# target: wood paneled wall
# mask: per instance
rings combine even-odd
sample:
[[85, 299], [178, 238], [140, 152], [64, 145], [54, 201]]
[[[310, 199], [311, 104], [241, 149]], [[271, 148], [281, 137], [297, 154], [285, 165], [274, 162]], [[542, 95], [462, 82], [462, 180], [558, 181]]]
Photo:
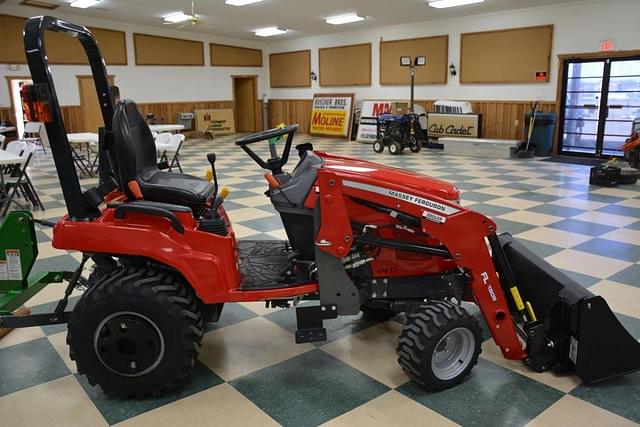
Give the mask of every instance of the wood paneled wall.
[[[483, 137], [488, 138], [511, 139], [524, 139], [524, 116], [531, 108], [530, 102], [526, 101], [471, 101], [474, 112], [483, 114]], [[289, 124], [297, 122], [300, 126], [300, 132], [308, 133], [311, 110], [313, 100], [284, 100], [272, 99], [269, 103], [269, 126], [274, 126], [281, 122]], [[555, 111], [555, 102], [542, 102], [539, 111], [550, 112]], [[417, 100], [416, 104], [423, 105], [428, 112], [433, 111], [433, 100]]]
[[[164, 123], [175, 123], [179, 112], [192, 112], [196, 109], [234, 109], [233, 101], [229, 100], [222, 101], [205, 101], [183, 102], [143, 103], [136, 104], [144, 117], [148, 113], [153, 113], [157, 119]], [[62, 114], [67, 132], [84, 132], [81, 107], [77, 105], [71, 106], [61, 106]], [[256, 123], [258, 131], [262, 129], [262, 100], [256, 100]], [[10, 117], [10, 109], [7, 108], [6, 117], [13, 121], [13, 116]], [[4, 117], [3, 109], [0, 109], [0, 120]]]
[[7, 107], [0, 107], [0, 121], [8, 120], [12, 122], [14, 122], [13, 113], [12, 115], [11, 108]]

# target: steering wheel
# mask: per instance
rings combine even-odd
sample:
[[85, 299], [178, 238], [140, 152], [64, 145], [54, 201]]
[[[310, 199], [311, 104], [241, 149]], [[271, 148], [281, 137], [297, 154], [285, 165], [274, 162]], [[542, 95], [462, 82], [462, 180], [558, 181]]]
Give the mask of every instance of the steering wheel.
[[[295, 132], [297, 131], [299, 126], [296, 123], [282, 128], [276, 128], [248, 135], [235, 141], [236, 145], [240, 146], [261, 168], [270, 170], [273, 175], [277, 175], [282, 174], [282, 167], [287, 163]], [[270, 147], [271, 158], [265, 161], [252, 150], [249, 145], [257, 142], [274, 138], [278, 138], [283, 135], [287, 135], [287, 139], [281, 156], [278, 156], [274, 146]]]

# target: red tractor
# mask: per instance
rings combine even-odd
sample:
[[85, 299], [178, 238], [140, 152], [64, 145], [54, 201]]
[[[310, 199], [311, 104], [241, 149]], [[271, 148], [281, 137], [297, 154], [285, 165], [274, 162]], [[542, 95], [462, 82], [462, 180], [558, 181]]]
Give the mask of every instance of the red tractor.
[[[504, 358], [521, 360], [534, 371], [575, 371], [584, 381], [595, 381], [640, 369], [640, 344], [625, 330], [604, 301], [567, 277], [507, 234], [498, 235], [494, 221], [461, 205], [457, 187], [438, 179], [353, 158], [314, 151], [310, 144], [298, 145], [299, 160], [290, 172], [285, 171], [297, 125], [242, 137], [235, 144], [268, 173], [266, 195], [280, 215], [289, 241], [237, 241], [217, 185], [214, 154], [207, 155], [214, 177], [213, 183], [188, 175], [164, 172], [157, 167], [153, 135], [132, 100], [113, 105], [101, 53], [91, 33], [84, 27], [50, 17], [34, 17], [25, 24], [25, 48], [34, 86], [30, 102], [43, 114], [68, 212], [54, 227], [53, 247], [83, 252], [83, 263], [92, 258], [96, 268], [87, 282], [88, 288], [72, 312], [63, 312], [67, 297], [78, 282], [82, 266], [73, 276], [55, 315], [29, 319], [4, 316], [4, 326], [68, 322], [68, 343], [79, 372], [106, 391], [124, 396], [142, 396], [164, 393], [185, 382], [198, 355], [205, 322], [216, 322], [226, 302], [264, 301], [278, 308], [313, 298], [319, 303], [298, 305], [296, 343], [326, 340], [324, 320], [362, 312], [384, 316], [405, 312], [406, 321], [397, 344], [398, 362], [407, 375], [429, 390], [441, 390], [462, 382], [476, 363], [483, 341], [479, 323], [462, 307], [462, 301], [476, 302]], [[68, 34], [81, 41], [90, 62], [105, 125], [100, 132], [100, 186], [81, 192], [44, 47], [45, 30]], [[271, 149], [268, 160], [259, 155], [257, 147], [278, 136], [287, 136], [280, 154]]]

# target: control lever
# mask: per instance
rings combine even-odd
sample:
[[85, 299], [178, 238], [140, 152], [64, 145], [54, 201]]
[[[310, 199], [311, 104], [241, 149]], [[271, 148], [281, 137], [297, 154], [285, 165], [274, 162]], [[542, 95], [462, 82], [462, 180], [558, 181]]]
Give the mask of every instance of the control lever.
[[215, 187], [214, 196], [214, 200], [217, 195], [218, 191], [218, 184], [216, 171], [215, 167], [216, 157], [215, 153], [208, 153], [207, 155], [207, 159], [211, 166], [212, 176], [214, 183]]

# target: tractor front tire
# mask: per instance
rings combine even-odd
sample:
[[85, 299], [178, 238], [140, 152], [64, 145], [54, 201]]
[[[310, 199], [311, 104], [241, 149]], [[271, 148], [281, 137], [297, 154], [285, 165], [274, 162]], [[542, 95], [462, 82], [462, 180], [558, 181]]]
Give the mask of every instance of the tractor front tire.
[[388, 146], [388, 150], [391, 155], [397, 155], [401, 154], [403, 150], [403, 145], [396, 141], [392, 141]]
[[433, 301], [427, 304], [419, 304], [407, 310], [405, 323], [398, 341], [397, 351], [399, 364], [409, 377], [429, 391], [440, 391], [454, 386], [462, 382], [476, 364], [481, 351], [482, 333], [478, 321], [460, 306], [444, 301]]
[[382, 153], [384, 150], [384, 144], [382, 141], [376, 140], [373, 145], [373, 148], [374, 152], [378, 153]]
[[109, 395], [125, 398], [133, 397], [141, 399], [148, 396], [161, 396], [186, 382], [197, 358], [203, 333], [203, 320], [197, 300], [192, 290], [180, 280], [153, 269], [142, 267], [121, 267], [111, 272], [87, 291], [72, 312], [68, 326], [67, 342], [70, 348], [70, 358], [76, 362], [78, 373], [86, 375], [90, 385], [99, 385]]

